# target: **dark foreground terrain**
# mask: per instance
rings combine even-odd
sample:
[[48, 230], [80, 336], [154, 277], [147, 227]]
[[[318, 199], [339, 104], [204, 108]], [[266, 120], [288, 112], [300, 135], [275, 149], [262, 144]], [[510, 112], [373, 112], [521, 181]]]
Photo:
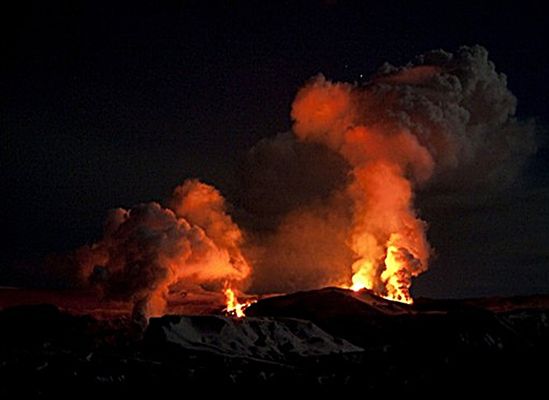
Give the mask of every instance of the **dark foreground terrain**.
[[342, 289], [328, 288], [320, 290], [264, 299], [249, 308], [245, 319], [237, 320], [220, 315], [180, 316], [174, 315], [151, 319], [148, 326], [144, 327], [121, 315], [100, 318], [63, 311], [52, 305], [32, 305], [10, 306], [0, 311], [0, 396], [35, 397], [55, 395], [69, 396], [125, 393], [170, 392], [191, 383], [211, 387], [221, 383], [305, 383], [347, 383], [359, 385], [364, 392], [371, 391], [443, 389], [446, 394], [453, 390], [542, 388], [546, 385], [547, 365], [549, 354], [549, 297], [439, 301], [420, 299], [412, 306], [389, 302], [365, 292], [355, 293]]

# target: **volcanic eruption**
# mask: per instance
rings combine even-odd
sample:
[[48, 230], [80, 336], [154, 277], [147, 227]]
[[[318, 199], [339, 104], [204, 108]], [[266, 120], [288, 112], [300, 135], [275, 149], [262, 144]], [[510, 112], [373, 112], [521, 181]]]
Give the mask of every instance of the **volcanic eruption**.
[[148, 316], [163, 315], [170, 290], [198, 290], [199, 284], [220, 292], [224, 286], [242, 284], [250, 273], [250, 267], [242, 255], [239, 246], [242, 239], [241, 231], [226, 213], [224, 200], [215, 188], [192, 179], [176, 188], [170, 203], [172, 208], [166, 208], [155, 202], [137, 205], [128, 210], [119, 208], [112, 211], [107, 219], [103, 238], [92, 245], [79, 248], [72, 257], [78, 264], [78, 279], [84, 284], [90, 282], [108, 299], [133, 302], [135, 314]]
[[390, 121], [369, 121], [368, 89], [361, 89], [345, 84], [333, 84], [320, 75], [299, 92], [293, 105], [294, 129], [298, 137], [303, 140], [320, 141], [342, 154], [352, 167], [352, 181], [345, 190], [353, 205], [352, 227], [349, 243], [357, 258], [352, 267], [353, 275], [351, 288], [355, 290], [366, 288], [391, 299], [406, 302], [412, 301], [409, 291], [411, 279], [427, 269], [429, 246], [425, 237], [425, 223], [417, 218], [412, 206], [413, 182], [426, 182], [432, 175], [434, 161], [429, 152], [408, 129]]
[[[111, 211], [107, 219], [103, 239], [74, 251], [65, 263], [81, 284], [95, 286], [106, 298], [134, 303], [134, 313], [149, 316], [163, 315], [168, 298], [173, 294], [207, 290], [225, 295], [229, 312], [242, 317], [246, 302], [239, 304], [236, 295], [245, 293], [292, 291], [333, 285], [357, 290], [365, 288], [382, 297], [406, 303], [413, 301], [410, 291], [412, 279], [427, 270], [431, 249], [427, 239], [427, 222], [422, 220], [414, 205], [415, 194], [423, 190], [456, 191], [500, 188], [512, 182], [527, 157], [535, 151], [534, 127], [515, 118], [516, 99], [507, 87], [506, 76], [497, 72], [484, 47], [461, 47], [455, 54], [437, 50], [425, 53], [401, 68], [386, 64], [365, 83], [332, 82], [322, 75], [314, 76], [298, 91], [292, 106], [293, 131], [263, 141], [249, 153], [253, 160], [269, 155], [251, 174], [263, 174], [255, 187], [241, 188], [259, 193], [253, 209], [229, 215], [231, 208], [216, 188], [196, 180], [188, 180], [176, 189], [166, 205], [153, 202]], [[318, 170], [327, 172], [317, 176], [318, 184], [292, 186], [297, 200], [275, 212], [274, 225], [261, 231], [256, 223], [239, 223], [243, 218], [261, 220], [260, 208], [271, 209], [288, 193], [270, 193], [273, 189]], [[343, 173], [330, 173], [335, 164]], [[280, 170], [286, 178], [279, 182]], [[309, 191], [300, 197], [299, 191]]]

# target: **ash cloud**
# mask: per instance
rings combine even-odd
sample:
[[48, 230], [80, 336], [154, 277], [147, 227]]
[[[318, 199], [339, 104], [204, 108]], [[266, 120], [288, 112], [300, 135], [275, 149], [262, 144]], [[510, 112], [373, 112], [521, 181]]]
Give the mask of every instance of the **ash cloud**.
[[349, 266], [352, 262], [352, 253], [345, 242], [345, 233], [350, 222], [350, 203], [339, 194], [349, 180], [350, 166], [340, 155], [322, 144], [301, 142], [292, 132], [286, 132], [259, 141], [245, 156], [238, 170], [238, 189], [234, 196], [239, 207], [247, 212], [238, 220], [248, 233], [248, 240], [243, 249], [253, 267], [250, 291], [256, 293], [289, 292], [341, 284], [350, 280]]
[[133, 302], [136, 314], [149, 316], [162, 313], [172, 287], [221, 289], [226, 282], [252, 293], [289, 292], [333, 285], [367, 287], [382, 295], [408, 302], [412, 279], [427, 270], [432, 250], [427, 240], [428, 221], [420, 219], [414, 202], [419, 193], [469, 194], [473, 192], [492, 192], [507, 187], [515, 180], [528, 157], [537, 150], [535, 124], [516, 119], [516, 99], [507, 86], [506, 76], [497, 71], [484, 47], [461, 47], [454, 53], [437, 50], [423, 54], [402, 68], [386, 64], [365, 84], [331, 82], [321, 75], [314, 77], [299, 90], [292, 106], [293, 131], [262, 140], [249, 151], [238, 172], [239, 185], [232, 197], [237, 207], [233, 219], [221, 194], [213, 187], [191, 179], [178, 187], [165, 207], [155, 202], [112, 211], [107, 220], [103, 238], [91, 245], [82, 247], [65, 259], [64, 273], [75, 276], [79, 282], [98, 288], [106, 298]]
[[[366, 279], [373, 279], [372, 287], [383, 294], [390, 282], [381, 279], [386, 270], [382, 259], [388, 256], [408, 264], [393, 283], [407, 291], [413, 277], [426, 270], [431, 250], [426, 238], [427, 223], [419, 219], [413, 203], [417, 194], [442, 192], [468, 196], [472, 193], [491, 193], [509, 187], [520, 173], [525, 162], [537, 149], [535, 124], [516, 119], [516, 98], [508, 88], [505, 75], [497, 71], [483, 46], [461, 47], [454, 53], [438, 50], [427, 52], [401, 68], [386, 64], [364, 85], [328, 81], [322, 74], [312, 78], [297, 94], [292, 111], [294, 122], [293, 133], [261, 141], [248, 155], [248, 174], [244, 192], [251, 196], [242, 204], [258, 218], [277, 225], [269, 234], [255, 235], [253, 289], [267, 291], [273, 287], [277, 292], [305, 289], [348, 280], [351, 273], [348, 266], [364, 257], [369, 264]], [[315, 151], [326, 154], [311, 161], [296, 152], [296, 147], [316, 145]], [[332, 259], [322, 252], [329, 247], [336, 256]], [[387, 251], [388, 245], [397, 248], [395, 254]], [[362, 267], [356, 264], [352, 272], [359, 272]], [[337, 260], [345, 260], [347, 271]]]
[[350, 281], [351, 275], [350, 265], [353, 261], [353, 254], [346, 241], [349, 233], [351, 214], [349, 201], [336, 192], [329, 199], [319, 200], [310, 205], [293, 210], [282, 217], [277, 227], [272, 231], [250, 234], [250, 240], [245, 250], [253, 266], [251, 290], [255, 293], [289, 292], [332, 286], [344, 285]]
[[128, 209], [119, 208], [111, 211], [106, 219], [103, 237], [91, 245], [83, 246], [70, 255], [67, 267], [72, 269], [72, 273], [83, 286], [90, 285], [98, 289], [105, 299], [132, 303], [134, 307], [134, 316], [138, 318], [160, 315], [164, 312], [170, 290], [174, 285], [179, 289], [198, 290], [203, 286], [219, 290], [228, 282], [243, 288], [251, 269], [238, 248], [243, 236], [238, 227], [226, 213], [224, 200], [215, 188], [195, 180], [190, 180], [176, 188], [170, 202], [171, 208], [166, 208], [155, 202], [141, 204]]
[[251, 228], [263, 230], [274, 229], [287, 214], [297, 209], [309, 206], [317, 202], [328, 199], [334, 191], [343, 188], [346, 184], [350, 167], [346, 161], [338, 154], [325, 146], [315, 143], [306, 143], [301, 141], [291, 132], [284, 132], [272, 137], [264, 138], [251, 148], [245, 156], [238, 169], [238, 182], [237, 189], [234, 195], [239, 206], [243, 208], [253, 216]]
[[464, 47], [452, 54], [443, 50], [435, 50], [420, 56], [406, 66], [398, 68], [386, 63], [367, 87], [363, 97], [364, 107], [373, 108], [373, 112], [363, 114], [368, 124], [386, 121], [411, 130], [422, 145], [427, 148], [435, 161], [436, 169], [430, 185], [450, 191], [482, 191], [502, 189], [513, 183], [528, 157], [537, 151], [536, 128], [532, 121], [522, 122], [515, 117], [517, 100], [507, 86], [507, 77], [497, 71], [493, 62], [489, 60], [487, 50], [480, 46]]

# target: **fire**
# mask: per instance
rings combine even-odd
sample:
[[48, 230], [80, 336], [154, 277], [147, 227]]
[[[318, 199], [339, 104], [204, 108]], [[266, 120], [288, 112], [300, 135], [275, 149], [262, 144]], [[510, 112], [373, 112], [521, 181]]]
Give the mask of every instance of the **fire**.
[[[411, 276], [407, 272], [409, 267], [406, 264], [406, 260], [402, 255], [402, 250], [395, 245], [389, 244], [386, 251], [386, 255], [383, 263], [384, 269], [380, 277], [385, 286], [386, 294], [381, 293], [374, 291], [379, 296], [388, 300], [400, 302], [408, 304], [412, 304], [413, 300], [409, 292], [408, 283]], [[364, 289], [373, 290], [373, 283], [368, 274], [372, 270], [372, 266], [367, 262], [359, 261], [359, 266], [355, 265], [356, 271], [352, 278], [352, 285], [347, 288], [356, 292]]]
[[245, 309], [249, 307], [252, 304], [256, 302], [256, 300], [248, 299], [241, 303], [238, 299], [234, 290], [230, 286], [226, 286], [223, 292], [225, 296], [226, 302], [226, 307], [224, 310], [228, 315], [233, 317], [240, 318], [245, 317]]
[[358, 271], [352, 276], [352, 285], [348, 288], [354, 291], [358, 291], [362, 289], [366, 289], [371, 290], [373, 289], [373, 283], [370, 277], [368, 276], [367, 271], [372, 270], [369, 266], [363, 264], [368, 264], [362, 260], [354, 264], [354, 268]]
[[393, 245], [389, 245], [387, 249], [387, 254], [385, 260], [385, 270], [381, 273], [381, 278], [386, 284], [388, 292], [386, 298], [397, 301], [409, 304], [414, 303], [405, 282], [409, 280], [409, 278], [402, 282], [402, 276], [404, 275], [408, 276], [406, 273], [406, 268], [405, 261], [401, 260], [399, 249]]
[[410, 130], [398, 124], [376, 119], [376, 109], [370, 106], [375, 94], [367, 89], [343, 83], [333, 83], [320, 76], [306, 84], [297, 95], [292, 107], [292, 116], [294, 120], [294, 131], [300, 140], [321, 143], [336, 151], [348, 162], [351, 169], [349, 181], [343, 193], [352, 202], [351, 226], [346, 241], [357, 258], [352, 267], [353, 276], [350, 289], [357, 290], [365, 288], [373, 291], [376, 295], [408, 304], [413, 301], [409, 293], [413, 278], [427, 270], [430, 248], [426, 236], [426, 225], [416, 214], [413, 202], [415, 188], [430, 179], [433, 173], [435, 161], [425, 144]]

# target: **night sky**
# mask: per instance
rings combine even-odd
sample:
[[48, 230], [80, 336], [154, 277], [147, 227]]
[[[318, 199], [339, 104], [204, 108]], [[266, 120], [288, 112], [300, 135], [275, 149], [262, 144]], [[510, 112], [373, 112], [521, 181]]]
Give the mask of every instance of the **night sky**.
[[2, 250], [0, 258], [0, 285], [44, 285], [40, 259], [48, 254], [67, 251], [98, 238], [107, 209], [165, 198], [185, 178], [197, 177], [218, 187], [238, 208], [234, 171], [244, 154], [257, 140], [291, 129], [290, 106], [298, 88], [312, 76], [320, 72], [330, 79], [362, 82], [386, 61], [399, 66], [421, 53], [438, 47], [452, 52], [460, 46], [479, 44], [487, 48], [498, 71], [506, 73], [509, 87], [518, 100], [518, 118], [533, 118], [538, 126], [539, 150], [528, 162], [523, 175], [511, 189], [482, 201], [465, 198], [459, 207], [435, 205], [428, 199], [417, 199], [423, 216], [429, 223], [428, 237], [436, 252], [429, 271], [413, 283], [415, 295], [444, 297], [549, 293], [549, 153], [544, 143], [549, 92], [546, 12], [541, 2], [476, 2], [466, 5], [450, 5], [445, 2], [327, 1], [242, 2], [229, 0], [212, 3], [205, 1], [142, 5], [138, 2], [16, 2], [0, 5], [2, 37], [0, 93]]

